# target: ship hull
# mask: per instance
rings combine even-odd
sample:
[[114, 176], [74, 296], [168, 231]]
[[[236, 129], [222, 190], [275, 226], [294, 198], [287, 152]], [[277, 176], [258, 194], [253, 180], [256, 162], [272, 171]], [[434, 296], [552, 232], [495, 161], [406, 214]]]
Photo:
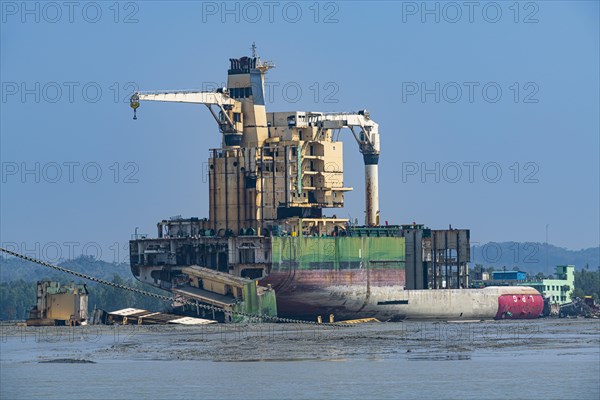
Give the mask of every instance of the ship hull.
[[478, 289], [405, 290], [403, 285], [395, 283], [402, 282], [404, 270], [373, 270], [365, 271], [296, 271], [292, 278], [288, 273], [273, 273], [268, 277], [261, 280], [261, 284], [269, 284], [276, 289], [278, 314], [282, 317], [315, 320], [319, 315], [327, 318], [332, 313], [336, 320], [342, 320], [374, 317], [380, 320], [401, 320], [410, 319], [441, 320], [502, 319], [528, 319], [540, 317], [543, 309], [543, 298], [535, 289], [528, 287], [490, 287]]
[[[459, 257], [463, 262], [442, 268], [415, 257], [421, 254], [420, 242], [397, 236], [385, 237], [271, 237], [242, 236], [234, 237], [167, 238], [135, 240], [131, 244], [132, 273], [140, 281], [169, 290], [185, 283], [181, 281], [182, 267], [195, 265], [252, 279], [258, 279], [259, 284], [266, 287], [271, 286], [275, 291], [279, 316], [315, 321], [318, 315], [327, 320], [331, 313], [338, 320], [374, 317], [383, 320], [426, 319], [452, 320], [485, 319], [518, 319], [535, 318], [542, 314], [543, 298], [533, 287], [490, 287], [482, 289], [458, 289], [468, 286], [466, 276], [468, 252]], [[437, 253], [442, 246], [451, 247], [451, 237], [443, 235], [434, 242]], [[458, 244], [458, 238], [453, 248], [469, 248]], [[455, 289], [439, 289], [448, 285]], [[433, 286], [437, 289], [422, 289]]]

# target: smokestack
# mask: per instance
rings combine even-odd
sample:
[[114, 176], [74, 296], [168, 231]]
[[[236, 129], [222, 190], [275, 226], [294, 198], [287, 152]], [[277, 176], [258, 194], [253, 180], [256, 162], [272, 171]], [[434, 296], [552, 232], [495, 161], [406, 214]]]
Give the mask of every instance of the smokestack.
[[363, 154], [363, 156], [365, 167], [365, 182], [366, 204], [366, 220], [365, 222], [367, 226], [379, 226], [379, 207], [378, 184], [378, 168], [379, 154]]

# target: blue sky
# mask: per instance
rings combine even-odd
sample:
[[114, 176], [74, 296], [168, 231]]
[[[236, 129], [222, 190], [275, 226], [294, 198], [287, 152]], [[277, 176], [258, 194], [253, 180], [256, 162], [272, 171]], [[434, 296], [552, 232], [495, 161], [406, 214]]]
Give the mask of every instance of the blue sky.
[[[461, 2], [315, 2], [233, 3], [188, 1], [182, 2], [115, 2], [80, 2], [70, 10], [65, 5], [30, 2], [26, 11], [21, 2], [2, 2], [1, 41], [1, 149], [2, 173], [0, 241], [53, 258], [39, 249], [60, 248], [100, 246], [106, 259], [114, 253], [113, 242], [123, 251], [134, 229], [155, 235], [155, 222], [174, 215], [205, 217], [208, 213], [207, 183], [202, 174], [209, 148], [219, 146], [220, 137], [212, 118], [203, 106], [172, 104], [142, 104], [136, 122], [125, 100], [135, 86], [141, 90], [202, 88], [225, 82], [229, 58], [247, 55], [254, 40], [262, 58], [274, 61], [277, 67], [267, 75], [272, 98], [268, 110], [352, 111], [367, 108], [381, 127], [380, 191], [382, 223], [423, 223], [433, 228], [470, 227], [472, 241], [545, 241], [547, 224], [550, 244], [576, 249], [599, 245], [599, 2], [474, 2], [471, 10]], [[346, 196], [346, 209], [328, 212], [363, 220], [363, 162], [348, 131], [345, 135], [345, 184], [356, 189]]]

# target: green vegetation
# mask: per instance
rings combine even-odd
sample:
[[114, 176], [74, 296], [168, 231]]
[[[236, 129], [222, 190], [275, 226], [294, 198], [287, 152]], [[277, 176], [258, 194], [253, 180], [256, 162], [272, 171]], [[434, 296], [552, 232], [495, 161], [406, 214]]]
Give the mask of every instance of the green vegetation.
[[578, 297], [582, 298], [586, 295], [592, 295], [597, 302], [600, 298], [600, 266], [597, 271], [590, 271], [586, 269], [583, 269], [579, 271], [575, 271], [575, 288], [572, 295], [573, 298]]
[[0, 320], [6, 320], [25, 319], [29, 316], [29, 311], [36, 302], [36, 283], [20, 280], [9, 283], [0, 283]]

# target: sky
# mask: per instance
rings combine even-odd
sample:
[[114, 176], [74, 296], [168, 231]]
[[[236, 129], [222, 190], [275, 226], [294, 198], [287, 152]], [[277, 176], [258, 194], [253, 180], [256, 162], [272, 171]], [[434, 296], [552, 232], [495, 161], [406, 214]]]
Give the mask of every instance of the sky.
[[[79, 2], [2, 2], [0, 30], [0, 155], [2, 168], [0, 202], [0, 242], [6, 247], [51, 260], [84, 253], [115, 261], [126, 260], [128, 241], [135, 230], [155, 236], [157, 221], [177, 215], [204, 217], [208, 215], [207, 149], [219, 146], [221, 140], [216, 125], [203, 105], [142, 103], [135, 122], [127, 99], [134, 90], [209, 89], [224, 85], [229, 58], [247, 56], [254, 41], [261, 57], [277, 65], [267, 76], [267, 106], [269, 111], [354, 111], [367, 108], [379, 126], [382, 148], [379, 173], [381, 221], [393, 224], [418, 222], [433, 228], [470, 228], [473, 244], [495, 241], [546, 242], [575, 250], [600, 245], [599, 5], [597, 1], [501, 2], [203, 2], [199, 1]], [[343, 132], [346, 185], [355, 189], [346, 195], [346, 208], [326, 212], [341, 217], [364, 219], [364, 176], [362, 159], [349, 131]]]

